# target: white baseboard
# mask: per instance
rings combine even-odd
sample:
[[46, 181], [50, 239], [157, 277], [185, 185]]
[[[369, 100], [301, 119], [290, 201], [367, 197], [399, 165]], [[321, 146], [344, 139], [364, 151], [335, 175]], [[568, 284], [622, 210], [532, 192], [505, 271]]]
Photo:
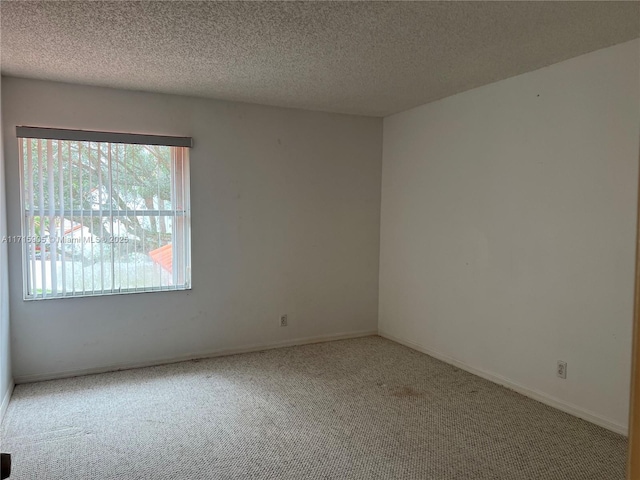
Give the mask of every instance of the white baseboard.
[[201, 353], [193, 353], [174, 357], [157, 359], [149, 361], [114, 364], [101, 367], [36, 374], [20, 375], [13, 376], [15, 384], [21, 384], [95, 374], [174, 363], [192, 360], [247, 353], [291, 346], [302, 345], [377, 335], [377, 330], [366, 330], [301, 338], [289, 340], [224, 349]]
[[566, 402], [540, 391], [523, 386], [504, 377], [469, 365], [454, 358], [429, 349], [411, 341], [402, 339], [383, 331], [379, 331], [379, 335], [390, 340], [401, 344], [428, 355], [485, 379], [503, 386], [542, 403], [622, 435], [628, 436], [628, 427], [618, 423], [575, 405]]
[[13, 392], [14, 386], [14, 382], [10, 381], [8, 390], [7, 391], [5, 395], [0, 404], [0, 425], [8, 408], [9, 402]]

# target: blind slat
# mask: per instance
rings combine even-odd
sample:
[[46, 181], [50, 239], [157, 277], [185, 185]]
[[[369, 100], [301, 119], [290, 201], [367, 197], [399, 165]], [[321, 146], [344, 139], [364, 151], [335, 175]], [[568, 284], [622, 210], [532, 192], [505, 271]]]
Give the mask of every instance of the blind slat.
[[[74, 207], [73, 200], [73, 178], [72, 171], [73, 163], [71, 149], [71, 142], [67, 142], [68, 167], [68, 174], [69, 196], [69, 205], [71, 211]], [[72, 289], [72, 293], [75, 294], [75, 261], [72, 260], [71, 265], [71, 270], [72, 280], [71, 285]], [[70, 227], [73, 228], [72, 221]]]
[[[53, 143], [51, 140], [47, 140], [46, 146], [47, 156], [47, 191], [49, 207], [48, 211], [49, 223], [48, 228], [49, 234], [55, 235], [56, 230], [55, 225], [55, 217], [54, 213], [55, 199], [54, 174], [53, 155]], [[49, 246], [49, 263], [52, 283], [51, 281], [53, 293], [57, 293], [57, 245], [55, 244]]]
[[[28, 140], [26, 149], [27, 159], [27, 166], [28, 170], [24, 173], [28, 176], [28, 191], [22, 198], [28, 198], [28, 202], [30, 206], [33, 206], [34, 198], [33, 199], [34, 185], [33, 175], [32, 154], [32, 142]], [[26, 266], [28, 271], [30, 267], [31, 278], [29, 284], [31, 288], [29, 291], [33, 294], [35, 294], [36, 288], [36, 264], [34, 260], [32, 260], [29, 265]], [[35, 236], [35, 217], [30, 217], [28, 221], [29, 229], [29, 235]], [[31, 243], [28, 247], [32, 259], [35, 259], [35, 244]]]
[[[57, 144], [58, 178], [58, 188], [59, 186], [58, 195], [58, 202], [60, 205], [60, 238], [64, 238], [65, 218], [64, 211], [65, 205], [63, 165], [62, 150], [62, 142], [58, 140]], [[66, 294], [66, 256], [64, 250], [61, 249], [61, 265], [62, 293]]]
[[[96, 154], [97, 152], [97, 162], [96, 162], [98, 173], [98, 180], [97, 199], [99, 215], [99, 228], [100, 238], [104, 238], [103, 204], [103, 194], [104, 192], [102, 170], [102, 160], [101, 143], [97, 143]], [[100, 262], [100, 291], [104, 292], [105, 275], [104, 260], [104, 243], [100, 242], [99, 246]]]
[[[93, 241], [93, 230], [94, 226], [93, 221], [93, 190], [92, 183], [93, 177], [92, 173], [93, 169], [91, 165], [91, 158], [92, 150], [89, 145], [88, 156], [89, 160], [88, 177], [89, 175], [88, 192], [89, 198], [91, 202], [91, 206], [89, 218], [90, 231], [89, 234]], [[91, 273], [91, 289], [93, 294], [95, 294], [95, 261], [94, 244], [92, 240], [90, 243]]]
[[[108, 196], [110, 216], [109, 215], [110, 231], [111, 238], [115, 236], [114, 227], [114, 219], [112, 214], [113, 182], [113, 178], [111, 150], [111, 145], [107, 145], [107, 154], [108, 190]], [[115, 287], [115, 268], [114, 247], [111, 245], [110, 251], [111, 283], [110, 291], [113, 291]]]
[[[44, 212], [44, 184], [42, 160], [42, 141], [37, 139], [38, 178], [39, 192], [39, 200], [40, 212]], [[42, 297], [44, 298], [46, 293], [44, 287], [47, 283], [46, 267], [44, 262], [45, 254], [44, 234], [40, 243], [40, 246], [41, 285]], [[39, 232], [44, 233], [44, 216], [42, 215], [38, 217], [39, 225]], [[33, 261], [36, 261], [35, 256]]]

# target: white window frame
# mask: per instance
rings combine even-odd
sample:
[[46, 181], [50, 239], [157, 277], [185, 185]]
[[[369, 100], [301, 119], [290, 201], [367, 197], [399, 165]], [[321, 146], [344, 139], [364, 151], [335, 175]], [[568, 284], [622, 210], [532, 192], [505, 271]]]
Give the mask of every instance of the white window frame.
[[[189, 137], [180, 137], [80, 130], [56, 129], [39, 127], [17, 126], [16, 133], [19, 143], [20, 184], [21, 204], [21, 237], [23, 260], [23, 297], [25, 301], [96, 296], [163, 291], [191, 290], [191, 235], [189, 150], [193, 145], [193, 139]], [[109, 217], [112, 225], [115, 218], [126, 216], [150, 216], [157, 217], [169, 215], [173, 216], [172, 233], [172, 274], [173, 278], [172, 285], [162, 286], [147, 286], [132, 288], [104, 289], [104, 282], [100, 290], [84, 289], [80, 291], [66, 292], [64, 286], [61, 293], [45, 293], [43, 287], [41, 295], [32, 290], [36, 283], [32, 279], [33, 269], [32, 260], [35, 260], [35, 244], [31, 241], [26, 241], [32, 232], [31, 226], [27, 226], [29, 219], [37, 217], [59, 217], [65, 214], [72, 216], [95, 215], [97, 211], [74, 210], [64, 210], [64, 205], [49, 205], [48, 211], [44, 211], [42, 204], [37, 210], [33, 205], [29, 211], [26, 207], [25, 170], [22, 140], [34, 140], [46, 141], [67, 141], [90, 142], [113, 144], [132, 144], [180, 147], [171, 149], [171, 210], [116, 210], [110, 209], [108, 213], [100, 211], [102, 217]], [[114, 267], [116, 263], [112, 253], [111, 258], [112, 280]], [[112, 185], [110, 159], [109, 161], [109, 185]], [[62, 192], [62, 180], [60, 180], [60, 192]], [[108, 266], [110, 262], [102, 262]], [[183, 232], [182, 236], [175, 233]]]

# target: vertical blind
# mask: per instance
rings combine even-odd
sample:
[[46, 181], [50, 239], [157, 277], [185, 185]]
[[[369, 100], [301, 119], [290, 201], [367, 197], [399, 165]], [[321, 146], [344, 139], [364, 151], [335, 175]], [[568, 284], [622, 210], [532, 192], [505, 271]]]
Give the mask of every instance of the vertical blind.
[[23, 215], [21, 240], [24, 257], [24, 299], [40, 299], [184, 289], [191, 287], [189, 174], [188, 147], [192, 139], [177, 137], [167, 137], [18, 127]]

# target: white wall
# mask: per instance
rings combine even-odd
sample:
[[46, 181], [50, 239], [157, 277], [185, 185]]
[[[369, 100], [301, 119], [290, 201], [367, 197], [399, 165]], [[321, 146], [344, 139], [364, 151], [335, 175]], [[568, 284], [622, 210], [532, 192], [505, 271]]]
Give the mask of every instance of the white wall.
[[[640, 40], [635, 40], [438, 101], [384, 119], [379, 322], [380, 332], [620, 432], [626, 430], [629, 392], [640, 115]], [[568, 361], [568, 378], [564, 381], [555, 376], [556, 360]]]
[[[13, 385], [11, 365], [9, 325], [9, 309], [7, 257], [7, 246], [1, 239], [7, 235], [6, 224], [5, 184], [4, 171], [3, 141], [0, 134], [0, 422], [2, 419], [3, 415], [7, 408]], [[2, 82], [0, 77], [0, 132], [2, 129], [2, 117], [1, 88]]]
[[[191, 153], [193, 291], [23, 302], [20, 246], [9, 245], [13, 370], [16, 381], [32, 380], [87, 370], [139, 364], [316, 337], [376, 332], [377, 322], [382, 119], [312, 112], [175, 96], [123, 91], [10, 78], [2, 80], [9, 233], [19, 235], [20, 223], [16, 125], [27, 125], [194, 136], [195, 147]], [[279, 328], [279, 314], [289, 313], [289, 327]]]

